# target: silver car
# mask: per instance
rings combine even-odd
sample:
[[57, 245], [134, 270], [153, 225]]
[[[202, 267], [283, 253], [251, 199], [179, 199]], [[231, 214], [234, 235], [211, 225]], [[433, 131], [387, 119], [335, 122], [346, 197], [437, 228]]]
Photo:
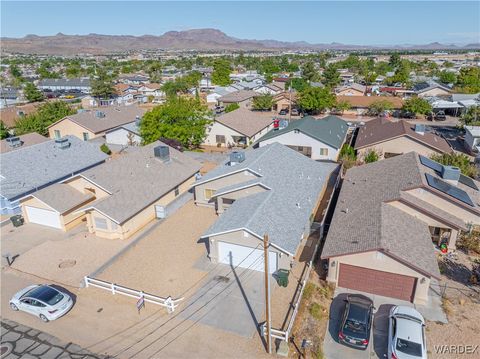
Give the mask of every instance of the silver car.
[[13, 296], [10, 301], [10, 308], [15, 311], [21, 310], [38, 317], [43, 321], [46, 322], [57, 319], [68, 312], [73, 307], [73, 300], [69, 295], [57, 289], [47, 285], [33, 285], [25, 288], [20, 291]]
[[425, 320], [419, 312], [413, 308], [404, 306], [395, 306], [390, 310], [389, 325], [388, 348], [388, 359], [416, 359], [420, 358], [427, 359], [427, 353], [425, 335]]

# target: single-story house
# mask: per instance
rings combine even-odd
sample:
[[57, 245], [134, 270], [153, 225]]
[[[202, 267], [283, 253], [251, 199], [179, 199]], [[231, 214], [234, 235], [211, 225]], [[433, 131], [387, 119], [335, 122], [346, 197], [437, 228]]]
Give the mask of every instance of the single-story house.
[[427, 130], [425, 125], [419, 124], [415, 125], [402, 120], [394, 121], [384, 118], [377, 118], [367, 122], [359, 130], [354, 147], [357, 151], [358, 156], [362, 157], [371, 150], [376, 150], [381, 158], [387, 158], [399, 155], [407, 152], [414, 151], [422, 155], [429, 157], [433, 154], [451, 153], [452, 149], [446, 139], [432, 130]]
[[345, 102], [349, 104], [351, 108], [348, 110], [344, 111], [344, 114], [359, 115], [363, 115], [367, 113], [370, 106], [377, 102], [383, 101], [388, 102], [392, 106], [394, 110], [400, 110], [403, 106], [403, 101], [401, 98], [392, 96], [337, 96], [336, 98], [337, 102]]
[[258, 93], [263, 94], [275, 95], [280, 93], [284, 91], [284, 86], [282, 87], [275, 85], [277, 84], [272, 83], [270, 84], [263, 84], [253, 88], [254, 91]]
[[139, 117], [141, 118], [145, 112], [141, 107], [133, 106], [104, 107], [94, 110], [82, 110], [76, 114], [67, 116], [49, 126], [48, 129], [50, 138], [58, 138], [69, 135], [73, 135], [85, 141], [98, 137], [105, 136], [106, 131], [110, 130], [117, 127], [134, 121]]
[[363, 96], [366, 94], [367, 88], [365, 85], [363, 85], [356, 83], [352, 83], [336, 88], [335, 92], [337, 96]]
[[17, 120], [25, 116], [33, 113], [37, 110], [38, 106], [43, 103], [27, 103], [29, 104], [8, 107], [0, 109], [0, 121], [4, 123], [7, 128], [11, 129], [15, 128]]
[[89, 231], [99, 237], [111, 239], [127, 239], [155, 218], [163, 218], [166, 213], [166, 208], [175, 198], [189, 190], [200, 168], [201, 164], [180, 152], [158, 141], [131, 152], [127, 153], [69, 179], [58, 185], [32, 194], [22, 202], [27, 222], [31, 220], [29, 213], [35, 213], [36, 223], [65, 230], [85, 221]]
[[305, 245], [320, 202], [325, 192], [329, 178], [338, 167], [337, 164], [316, 162], [278, 143], [274, 143], [258, 149], [232, 153], [229, 160], [201, 178], [193, 184], [195, 204], [214, 207], [219, 215], [218, 219], [200, 238], [205, 241], [208, 255], [212, 262], [242, 267], [260, 271], [264, 271], [263, 256], [263, 238], [265, 234], [269, 236], [269, 272], [273, 273], [280, 269], [290, 270], [294, 260], [300, 258], [299, 248]]
[[236, 92], [226, 87], [222, 87], [218, 86], [208, 93], [206, 99], [208, 104], [209, 103], [217, 103], [219, 99], [223, 96], [227, 95], [232, 92]]
[[291, 91], [285, 91], [274, 95], [273, 99], [273, 103], [272, 110], [278, 112], [279, 112], [283, 109], [287, 109], [291, 112], [291, 109], [295, 107], [297, 98], [297, 93], [293, 90]]
[[223, 105], [225, 106], [232, 103], [235, 103], [244, 108], [250, 108], [252, 104], [253, 98], [260, 95], [258, 93], [252, 90], [238, 90], [240, 91], [231, 92], [219, 98], [218, 101], [219, 105]]
[[256, 141], [273, 128], [273, 115], [269, 112], [253, 111], [243, 108], [242, 108], [223, 114], [215, 118], [213, 122], [207, 129], [207, 136], [204, 141], [203, 145], [216, 146], [238, 146], [246, 146]]
[[321, 257], [328, 260], [328, 271], [327, 280], [340, 287], [410, 301], [416, 304], [425, 304], [428, 300], [431, 279], [440, 277], [434, 246], [445, 243], [450, 250], [454, 248], [459, 231], [467, 231], [471, 223], [478, 225], [480, 221], [480, 197], [478, 189], [479, 183], [460, 174], [457, 168], [444, 166], [414, 152], [353, 168], [347, 171], [338, 199]]
[[49, 139], [35, 132], [30, 133], [18, 136], [14, 136], [4, 139], [0, 141], [0, 153], [4, 153], [24, 148], [33, 145], [48, 141]]
[[103, 163], [108, 157], [95, 144], [84, 142], [73, 136], [68, 136], [58, 140], [50, 140], [0, 154], [1, 169], [0, 174], [1, 181], [0, 194], [1, 214], [15, 214], [20, 212], [19, 200], [36, 191], [62, 181], [90, 168]]
[[436, 82], [432, 80], [426, 80], [428, 81], [420, 82], [413, 86], [413, 90], [417, 96], [422, 97], [442, 97], [450, 96], [452, 92], [451, 88], [444, 85]]
[[69, 90], [76, 90], [80, 91], [84, 93], [90, 93], [91, 89], [90, 80], [89, 78], [73, 78], [69, 79], [43, 79], [39, 81], [37, 85], [38, 89], [43, 90], [47, 89], [53, 91], [64, 90], [68, 91]]
[[125, 146], [139, 146], [142, 142], [142, 138], [140, 134], [140, 129], [139, 127], [140, 123], [140, 119], [120, 126], [113, 129], [107, 131], [105, 135], [105, 142], [108, 144], [118, 145]]
[[479, 153], [480, 151], [480, 126], [464, 126], [465, 131], [465, 135], [464, 140], [467, 147], [472, 153]]
[[272, 143], [277, 142], [287, 146], [307, 156], [314, 160], [326, 160], [337, 161], [341, 149], [345, 141], [348, 130], [348, 126], [346, 122], [340, 118], [335, 116], [330, 116], [320, 119], [316, 119], [310, 116], [291, 122], [284, 128], [278, 129], [274, 129], [257, 141], [258, 146], [262, 147]]

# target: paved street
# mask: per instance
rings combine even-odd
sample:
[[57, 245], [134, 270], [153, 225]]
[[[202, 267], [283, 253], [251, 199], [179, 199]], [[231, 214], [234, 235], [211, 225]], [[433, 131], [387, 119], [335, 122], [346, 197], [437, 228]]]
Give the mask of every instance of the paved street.
[[63, 342], [55, 337], [35, 329], [22, 325], [10, 320], [2, 319], [1, 326], [1, 339], [0, 354], [2, 359], [13, 359], [20, 358], [25, 359], [30, 358], [53, 359], [88, 359], [103, 358], [103, 356], [95, 355], [75, 344]]

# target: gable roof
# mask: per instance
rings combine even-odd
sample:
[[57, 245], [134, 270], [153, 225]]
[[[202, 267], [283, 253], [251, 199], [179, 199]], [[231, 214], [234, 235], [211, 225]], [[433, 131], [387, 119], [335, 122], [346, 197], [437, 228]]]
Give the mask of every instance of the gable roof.
[[39, 106], [43, 104], [43, 101], [38, 103], [29, 103], [24, 105], [16, 106], [9, 107], [0, 109], [0, 121], [3, 122], [6, 127], [10, 128], [14, 128], [16, 126], [16, 122], [22, 115], [27, 115], [32, 113], [36, 111]]
[[[94, 133], [101, 133], [113, 128], [135, 121], [136, 116], [142, 117], [146, 111], [142, 108], [135, 106], [121, 106], [117, 107], [104, 107], [94, 110], [85, 110], [73, 115], [67, 116], [51, 125], [47, 128], [54, 126], [58, 123], [65, 120], [69, 120], [87, 129]], [[97, 117], [97, 111], [103, 113], [104, 117]]]
[[416, 84], [413, 86], [413, 90], [417, 93], [419, 94], [428, 91], [432, 89], [439, 88], [447, 92], [451, 93], [452, 91], [451, 89], [442, 84], [436, 82], [432, 80], [428, 80]]
[[259, 96], [260, 95], [256, 92], [252, 90], [241, 90], [233, 92], [232, 92], [225, 95], [219, 98], [219, 102], [232, 103], [241, 102], [257, 96]]
[[94, 197], [92, 193], [83, 193], [67, 184], [61, 183], [57, 183], [40, 190], [30, 195], [38, 199], [49, 206], [53, 209], [62, 214], [84, 203], [88, 200]]
[[114, 128], [110, 130], [106, 131], [106, 133], [110, 133], [116, 131], [120, 129], [124, 129], [127, 131], [137, 135], [140, 135], [140, 131], [139, 127], [135, 121], [132, 122], [128, 123]]
[[381, 101], [385, 101], [391, 104], [395, 109], [399, 109], [403, 106], [403, 102], [402, 98], [398, 97], [390, 96], [352, 96], [336, 95], [337, 102], [345, 102], [349, 103], [352, 107], [356, 108], [357, 107], [364, 108], [368, 107], [377, 102]]
[[88, 78], [72, 78], [70, 79], [43, 79], [38, 82], [38, 86], [40, 87], [45, 86], [60, 86], [81, 87], [90, 87], [90, 79]]
[[[389, 202], [399, 201], [420, 207], [421, 212], [432, 213], [443, 221], [454, 225], [464, 221], [460, 218], [451, 218], [451, 214], [424, 204], [422, 200], [416, 199], [412, 202], [412, 196], [404, 192], [415, 187], [428, 188], [425, 179], [425, 173], [434, 174], [434, 171], [420, 163], [419, 155], [413, 152], [373, 163], [355, 167], [347, 171], [338, 199], [336, 207], [322, 254], [322, 258], [326, 258], [368, 251], [379, 250], [426, 274], [438, 277], [438, 267], [433, 248], [431, 237], [426, 223], [393, 206]], [[457, 187], [467, 191], [466, 186], [459, 183]], [[468, 195], [475, 197], [472, 189]], [[478, 193], [475, 198], [478, 202]]]
[[66, 136], [70, 143], [69, 148], [61, 149], [56, 146], [55, 140], [51, 140], [14, 151], [0, 154], [0, 165], [2, 178], [0, 184], [0, 195], [10, 200], [17, 199], [51, 184], [62, 180], [103, 162], [109, 157], [101, 151], [98, 145], [83, 141], [74, 136]]
[[279, 130], [273, 130], [268, 133], [258, 141], [261, 141], [277, 137], [286, 133], [296, 130], [332, 147], [338, 149], [343, 145], [348, 130], [348, 126], [346, 122], [337, 116], [330, 116], [320, 119], [316, 119], [310, 116], [306, 116], [298, 120], [290, 122], [287, 127]]
[[415, 125], [402, 120], [398, 121], [393, 121], [383, 118], [377, 118], [367, 122], [363, 127], [361, 127], [356, 138], [355, 149], [359, 149], [377, 144], [404, 136], [408, 137], [438, 151], [448, 153], [453, 151], [445, 138], [433, 132], [424, 132], [424, 135], [415, 132]]
[[337, 92], [340, 92], [345, 91], [351, 89], [364, 93], [366, 92], [367, 88], [365, 85], [363, 85], [356, 83], [351, 83], [337, 88]]
[[188, 156], [170, 147], [170, 161], [165, 163], [154, 156], [154, 148], [164, 144], [160, 141], [156, 141], [105, 163], [82, 173], [82, 177], [109, 192], [109, 196], [97, 200], [82, 210], [93, 208], [106, 215], [120, 225], [191, 177], [201, 169], [201, 164]]
[[21, 144], [21, 146], [15, 147], [10, 146], [8, 142], [7, 143], [7, 139], [1, 140], [0, 145], [0, 153], [4, 153], [17, 150], [20, 149], [36, 144], [48, 141], [49, 139], [35, 132], [31, 133], [30, 133], [18, 136]]
[[236, 200], [201, 237], [209, 237], [222, 233], [245, 229], [262, 239], [264, 234], [268, 234], [272, 245], [289, 254], [295, 255], [303, 235], [307, 229], [310, 216], [317, 203], [318, 198], [333, 171], [339, 166], [334, 163], [322, 163], [314, 161], [291, 149], [278, 143], [274, 143], [257, 149], [245, 151], [245, 160], [235, 166], [231, 166], [226, 162], [207, 174], [193, 185], [195, 186], [241, 171], [247, 170], [257, 175], [256, 179], [219, 189], [217, 193], [229, 192], [250, 185], [258, 184], [265, 188], [265, 191]]
[[239, 108], [239, 109], [229, 112], [215, 118], [215, 121], [220, 123], [248, 137], [251, 137], [267, 127], [273, 122], [273, 118], [272, 114], [259, 111], [253, 111], [243, 108]]

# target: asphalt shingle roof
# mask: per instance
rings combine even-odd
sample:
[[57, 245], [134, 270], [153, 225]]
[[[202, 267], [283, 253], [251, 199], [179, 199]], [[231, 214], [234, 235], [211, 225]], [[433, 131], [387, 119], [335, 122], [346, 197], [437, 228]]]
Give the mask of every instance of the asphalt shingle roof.
[[306, 116], [298, 120], [290, 122], [288, 126], [279, 130], [273, 130], [268, 133], [259, 140], [260, 141], [273, 138], [292, 131], [297, 130], [319, 141], [329, 145], [337, 149], [341, 147], [344, 142], [348, 130], [348, 126], [346, 122], [337, 116], [330, 116], [320, 119], [316, 119], [310, 116]]
[[2, 178], [0, 182], [0, 195], [10, 200], [16, 199], [22, 197], [47, 185], [54, 183], [78, 173], [103, 162], [109, 157], [101, 151], [97, 145], [83, 141], [74, 136], [66, 136], [70, 143], [70, 147], [63, 149], [56, 147], [55, 140], [51, 140], [14, 151], [4, 153], [0, 155], [0, 165]]
[[93, 198], [93, 194], [81, 192], [67, 184], [61, 183], [57, 183], [47, 187], [32, 194], [35, 197], [62, 214], [84, 203], [88, 200]]
[[229, 112], [215, 118], [215, 121], [220, 123], [248, 137], [252, 137], [253, 136], [267, 127], [273, 122], [273, 117], [271, 113], [267, 113], [240, 108], [239, 109]]
[[48, 141], [49, 139], [37, 133], [33, 132], [34, 133], [23, 134], [25, 135], [18, 136], [21, 144], [21, 146], [16, 147], [12, 147], [7, 140], [8, 139], [1, 140], [0, 145], [0, 153], [6, 153], [12, 151], [18, 150], [36, 144]]
[[[234, 166], [229, 166], [228, 162], [207, 173], [196, 185], [239, 171], [250, 170], [260, 176], [256, 179], [238, 184], [237, 188], [258, 182], [271, 189], [236, 200], [231, 206], [207, 231], [202, 237], [208, 237], [219, 233], [237, 230], [243, 228], [259, 236], [269, 234], [270, 243], [294, 256], [301, 241], [301, 236], [308, 228], [310, 216], [317, 202], [318, 197], [326, 184], [331, 174], [339, 165], [332, 163], [320, 163], [312, 160], [285, 146], [278, 143], [274, 143], [258, 149], [245, 151], [245, 160]], [[236, 186], [230, 186], [217, 190], [218, 194], [233, 189]]]
[[228, 103], [232, 103], [241, 102], [257, 96], [259, 96], [260, 95], [256, 92], [252, 90], [240, 90], [238, 91], [232, 92], [221, 97], [219, 99], [220, 102]]

